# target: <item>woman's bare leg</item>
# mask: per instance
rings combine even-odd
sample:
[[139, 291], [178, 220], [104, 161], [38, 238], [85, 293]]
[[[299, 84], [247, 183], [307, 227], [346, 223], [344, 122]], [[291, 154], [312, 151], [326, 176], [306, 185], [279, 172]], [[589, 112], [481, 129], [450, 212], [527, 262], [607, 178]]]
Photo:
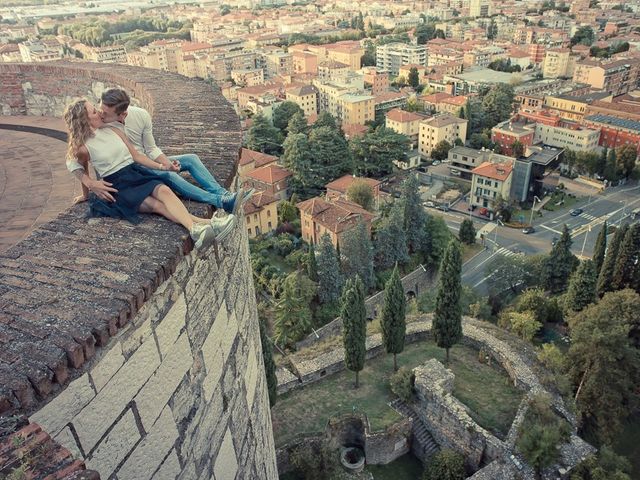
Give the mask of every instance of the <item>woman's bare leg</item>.
[[[179, 223], [176, 217], [172, 216], [166, 207], [164, 203], [157, 199], [151, 196], [149, 196], [144, 200], [139, 209], [140, 213], [150, 213], [157, 214], [163, 216], [176, 223]], [[194, 223], [198, 223], [209, 224], [211, 220], [190, 215], [191, 218]]]
[[182, 225], [189, 230], [191, 230], [194, 223], [209, 223], [208, 219], [196, 217], [190, 214], [184, 205], [173, 192], [170, 188], [165, 185], [159, 185], [153, 190], [152, 197], [162, 203], [166, 210], [166, 214], [162, 213], [166, 217], [171, 220]]

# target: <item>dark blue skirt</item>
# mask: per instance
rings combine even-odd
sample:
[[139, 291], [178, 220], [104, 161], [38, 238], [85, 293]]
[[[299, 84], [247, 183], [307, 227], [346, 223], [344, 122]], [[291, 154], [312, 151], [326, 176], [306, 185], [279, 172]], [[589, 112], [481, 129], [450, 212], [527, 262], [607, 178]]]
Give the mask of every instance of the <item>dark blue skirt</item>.
[[90, 215], [96, 217], [112, 217], [127, 220], [137, 225], [141, 220], [137, 213], [140, 206], [147, 197], [151, 195], [156, 187], [165, 183], [151, 170], [143, 168], [133, 163], [102, 179], [110, 183], [119, 191], [113, 194], [116, 202], [110, 202], [99, 199], [94, 193], [89, 197]]

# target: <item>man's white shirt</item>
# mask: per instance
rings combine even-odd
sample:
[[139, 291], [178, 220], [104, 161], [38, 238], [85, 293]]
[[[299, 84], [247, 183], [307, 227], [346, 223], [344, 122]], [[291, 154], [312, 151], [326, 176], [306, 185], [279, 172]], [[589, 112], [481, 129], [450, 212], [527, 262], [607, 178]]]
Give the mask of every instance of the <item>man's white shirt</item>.
[[133, 106], [129, 106], [127, 110], [127, 115], [124, 122], [124, 125], [119, 122], [113, 122], [106, 125], [112, 126], [123, 130], [128, 138], [136, 149], [139, 152], [154, 160], [164, 153], [160, 149], [156, 144], [153, 134], [151, 116], [145, 109]]

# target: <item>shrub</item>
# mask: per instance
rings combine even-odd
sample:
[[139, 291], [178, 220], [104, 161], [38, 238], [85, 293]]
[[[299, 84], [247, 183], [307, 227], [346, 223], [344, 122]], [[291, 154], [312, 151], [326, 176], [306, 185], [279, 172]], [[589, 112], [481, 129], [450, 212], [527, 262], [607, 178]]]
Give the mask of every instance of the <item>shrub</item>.
[[413, 395], [414, 376], [412, 371], [406, 367], [401, 367], [398, 371], [391, 376], [390, 381], [391, 390], [401, 399], [406, 402], [410, 401]]
[[333, 477], [337, 472], [339, 467], [338, 460], [338, 453], [329, 447], [326, 442], [322, 442], [319, 446], [312, 446], [308, 444], [304, 444], [297, 447], [290, 453], [290, 461], [301, 478], [308, 480], [325, 480]]
[[423, 480], [462, 480], [465, 478], [464, 457], [460, 454], [452, 450], [447, 449], [443, 449], [432, 457], [423, 474]]
[[280, 255], [284, 257], [291, 253], [294, 248], [293, 242], [288, 234], [282, 234], [277, 236], [274, 244], [274, 248], [276, 252]]

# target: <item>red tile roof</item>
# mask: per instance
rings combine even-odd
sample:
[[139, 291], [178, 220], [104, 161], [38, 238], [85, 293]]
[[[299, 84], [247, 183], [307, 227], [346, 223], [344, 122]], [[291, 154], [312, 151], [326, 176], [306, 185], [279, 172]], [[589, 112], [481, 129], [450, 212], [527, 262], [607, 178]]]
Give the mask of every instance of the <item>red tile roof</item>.
[[293, 175], [289, 170], [274, 164], [270, 164], [251, 171], [246, 174], [247, 177], [269, 184], [274, 184]]
[[312, 216], [314, 222], [319, 223], [332, 232], [337, 234], [350, 229], [354, 227], [358, 222], [361, 219], [368, 223], [373, 219], [374, 215], [361, 207], [355, 203], [340, 199], [334, 200], [330, 202], [318, 197], [313, 198], [296, 204], [301, 211]]
[[499, 163], [485, 162], [472, 170], [472, 174], [494, 179], [504, 181], [508, 178], [511, 173], [512, 169], [512, 163]]
[[249, 201], [244, 204], [244, 213], [249, 214], [256, 213], [260, 211], [266, 206], [270, 204], [274, 203], [278, 201], [278, 199], [272, 195], [266, 192], [258, 191], [253, 195]]
[[364, 182], [373, 188], [378, 186], [382, 183], [377, 180], [365, 177], [356, 177], [352, 175], [345, 175], [327, 184], [326, 187], [327, 190], [333, 190], [337, 191], [341, 193], [346, 193], [347, 189], [354, 183], [358, 181]]
[[255, 168], [261, 167], [277, 161], [278, 157], [255, 151], [246, 148], [242, 148], [240, 156], [239, 165], [242, 166], [255, 162], [254, 163]]
[[386, 118], [390, 120], [403, 123], [422, 120], [425, 117], [413, 112], [408, 112], [403, 110], [399, 108], [395, 108], [386, 113]]

